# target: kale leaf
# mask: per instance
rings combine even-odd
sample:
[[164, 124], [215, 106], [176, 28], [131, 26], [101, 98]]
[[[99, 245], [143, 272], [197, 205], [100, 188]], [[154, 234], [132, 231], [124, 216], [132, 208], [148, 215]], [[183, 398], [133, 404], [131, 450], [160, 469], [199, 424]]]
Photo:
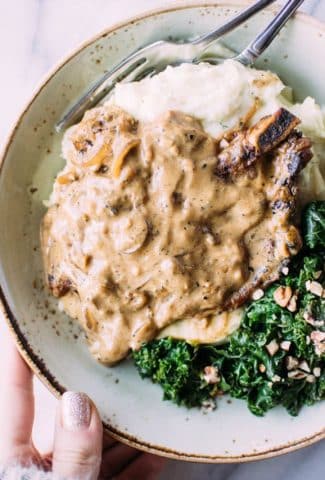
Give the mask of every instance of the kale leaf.
[[[250, 410], [257, 415], [261, 415], [274, 406], [282, 404], [293, 415], [297, 415], [302, 405], [306, 404], [310, 405], [325, 397], [325, 361], [315, 354], [315, 349], [309, 337], [314, 328], [303, 319], [304, 307], [304, 302], [301, 303], [301, 308], [294, 314], [276, 304], [273, 298], [273, 294], [278, 285], [273, 285], [263, 298], [252, 303], [247, 309], [240, 329], [232, 336], [226, 349], [220, 354], [216, 346], [216, 358], [215, 362], [227, 383], [230, 387], [229, 392], [233, 397], [245, 399]], [[302, 379], [289, 378], [287, 366], [288, 357], [294, 358], [297, 363], [307, 362], [309, 372], [301, 372], [306, 375]], [[278, 349], [274, 355], [269, 354], [266, 346], [275, 341]], [[308, 376], [316, 368], [322, 372], [321, 377]], [[283, 341], [290, 342], [288, 351], [279, 347]], [[315, 299], [322, 308], [324, 312], [324, 299]], [[297, 371], [301, 371], [297, 365]]]
[[[168, 338], [154, 340], [143, 345], [140, 350], [133, 352], [135, 364], [141, 376], [150, 378], [154, 383], [160, 384], [164, 392], [164, 399], [189, 407], [199, 407], [205, 402], [225, 393], [229, 393], [232, 397], [246, 400], [249, 409], [256, 415], [262, 416], [270, 409], [277, 405], [283, 405], [291, 415], [297, 415], [303, 405], [311, 405], [325, 397], [325, 355], [316, 351], [315, 346], [311, 338], [312, 331], [325, 332], [325, 299], [312, 293], [307, 285], [317, 277], [317, 281], [325, 288], [324, 262], [325, 258], [325, 202], [314, 202], [306, 208], [303, 220], [304, 230], [304, 250], [294, 258], [290, 264], [289, 275], [281, 277], [279, 281], [267, 289], [264, 296], [259, 300], [251, 302], [246, 308], [240, 328], [231, 336], [229, 342], [223, 345], [191, 345], [185, 341]], [[279, 306], [274, 299], [274, 292], [280, 286], [288, 286], [297, 296], [297, 309], [293, 312]], [[219, 378], [217, 383], [208, 383], [204, 374], [205, 367], [213, 367]], [[277, 346], [272, 355], [268, 347], [271, 342]], [[290, 360], [295, 366], [288, 367]], [[280, 345], [286, 341], [285, 348]]]
[[183, 405], [190, 407], [201, 405], [202, 401], [209, 398], [210, 389], [207, 383], [203, 379], [202, 372], [205, 365], [205, 359], [200, 359], [199, 350], [186, 342], [167, 338], [158, 340], [155, 340], [144, 345], [140, 350], [133, 352], [133, 357], [139, 372], [142, 377], [150, 377], [154, 383], [158, 383], [162, 386], [164, 393], [164, 399], [171, 400], [179, 405]]

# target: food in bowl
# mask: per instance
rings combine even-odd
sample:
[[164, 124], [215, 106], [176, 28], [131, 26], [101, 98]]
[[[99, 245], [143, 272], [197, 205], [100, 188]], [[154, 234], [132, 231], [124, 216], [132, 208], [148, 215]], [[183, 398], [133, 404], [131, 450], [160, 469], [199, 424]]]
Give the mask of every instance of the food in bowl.
[[[324, 162], [321, 148], [325, 132], [323, 113], [311, 98], [298, 105], [291, 101], [289, 92], [275, 74], [247, 68], [230, 59], [218, 67], [205, 64], [172, 67], [153, 78], [117, 86], [111, 99], [104, 105], [87, 112], [81, 122], [67, 131], [63, 142], [64, 170], [58, 174], [41, 229], [44, 264], [49, 287], [67, 313], [78, 320], [84, 328], [91, 352], [101, 362], [111, 364], [121, 360], [131, 351], [141, 375], [161, 383], [167, 398], [184, 405], [213, 407], [217, 396], [226, 392], [236, 397], [246, 398], [253, 413], [261, 414], [280, 402], [296, 415], [301, 405], [325, 398], [324, 358]], [[307, 226], [305, 237], [300, 226], [301, 210], [310, 201], [303, 217]]]

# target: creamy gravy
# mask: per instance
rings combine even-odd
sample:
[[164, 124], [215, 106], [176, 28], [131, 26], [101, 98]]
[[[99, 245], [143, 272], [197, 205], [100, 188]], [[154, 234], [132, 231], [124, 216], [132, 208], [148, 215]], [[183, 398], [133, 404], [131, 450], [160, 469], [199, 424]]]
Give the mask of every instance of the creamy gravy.
[[117, 107], [105, 106], [90, 110], [80, 124], [69, 130], [66, 150], [67, 166], [55, 182], [55, 203], [49, 208], [42, 225], [42, 242], [45, 268], [49, 285], [55, 295], [59, 297], [66, 312], [80, 321], [85, 330], [92, 354], [101, 362], [113, 363], [125, 357], [130, 349], [136, 349], [144, 342], [156, 336], [167, 326], [182, 319], [191, 318], [208, 328], [216, 313], [244, 302], [237, 299], [238, 292], [251, 292], [263, 281], [275, 279], [282, 262], [299, 249], [299, 235], [287, 214], [274, 214], [271, 205], [275, 198], [282, 195], [283, 185], [274, 181], [279, 165], [270, 157], [261, 160], [229, 182], [216, 173], [217, 158], [227, 157], [227, 140], [217, 141], [202, 129], [200, 122], [185, 114], [171, 111], [151, 122], [139, 123]]

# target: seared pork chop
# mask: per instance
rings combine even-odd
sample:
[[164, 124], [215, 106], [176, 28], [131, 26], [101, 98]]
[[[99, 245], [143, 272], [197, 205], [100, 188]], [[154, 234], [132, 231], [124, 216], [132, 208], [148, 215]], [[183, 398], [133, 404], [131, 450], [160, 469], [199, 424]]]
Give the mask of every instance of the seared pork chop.
[[103, 106], [88, 112], [82, 122], [67, 132], [65, 141], [66, 169], [57, 177], [50, 207], [42, 223], [42, 245], [48, 284], [54, 295], [60, 297], [65, 311], [79, 320], [86, 332], [92, 353], [103, 363], [113, 363], [125, 357], [129, 350], [156, 336], [163, 328], [180, 319], [190, 318], [207, 326], [216, 313], [239, 306], [249, 299], [254, 289], [265, 286], [276, 279], [283, 264], [300, 249], [301, 241], [294, 220], [297, 191], [297, 175], [311, 158], [310, 141], [295, 130], [300, 120], [284, 109], [259, 121], [256, 125], [233, 133], [231, 141], [217, 140], [204, 131], [199, 121], [180, 112], [169, 112], [153, 122], [141, 124], [117, 107]]
[[[265, 117], [252, 127], [235, 133], [232, 142], [218, 154], [215, 174], [224, 181], [234, 183], [239, 181], [239, 176], [253, 177], [257, 175], [259, 170], [263, 170], [266, 178], [265, 189], [267, 202], [269, 207], [265, 213], [265, 220], [245, 234], [245, 244], [254, 238], [255, 248], [261, 250], [267, 246], [265, 264], [250, 263], [250, 274], [245, 284], [230, 296], [225, 303], [225, 308], [235, 308], [246, 302], [255, 288], [264, 287], [278, 278], [281, 264], [273, 261], [280, 252], [284, 263], [301, 248], [301, 241], [299, 232], [292, 222], [294, 217], [296, 206], [297, 184], [298, 174], [312, 158], [311, 141], [294, 129], [299, 123], [299, 119], [283, 108], [272, 115]], [[264, 225], [269, 222], [270, 216], [275, 227], [275, 235], [269, 236], [269, 242], [265, 243], [265, 236]]]

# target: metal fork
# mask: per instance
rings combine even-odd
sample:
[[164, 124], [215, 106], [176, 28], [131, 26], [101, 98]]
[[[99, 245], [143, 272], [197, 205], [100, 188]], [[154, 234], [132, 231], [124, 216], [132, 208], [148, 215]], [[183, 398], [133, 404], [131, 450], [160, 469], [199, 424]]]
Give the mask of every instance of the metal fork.
[[[160, 72], [169, 65], [178, 65], [182, 63], [198, 63], [209, 58], [203, 58], [203, 54], [214, 41], [233, 30], [254, 15], [276, 0], [259, 0], [244, 10], [220, 27], [191, 41], [176, 42], [172, 41], [158, 41], [148, 45], [132, 53], [100, 78], [66, 113], [56, 126], [58, 132], [75, 123], [81, 118], [85, 111], [94, 106], [108, 94], [119, 81], [136, 81], [148, 76], [152, 76]], [[289, 0], [272, 21], [267, 26], [241, 53], [233, 58], [245, 65], [252, 65], [257, 58], [261, 55], [291, 16], [295, 13], [304, 0]]]

